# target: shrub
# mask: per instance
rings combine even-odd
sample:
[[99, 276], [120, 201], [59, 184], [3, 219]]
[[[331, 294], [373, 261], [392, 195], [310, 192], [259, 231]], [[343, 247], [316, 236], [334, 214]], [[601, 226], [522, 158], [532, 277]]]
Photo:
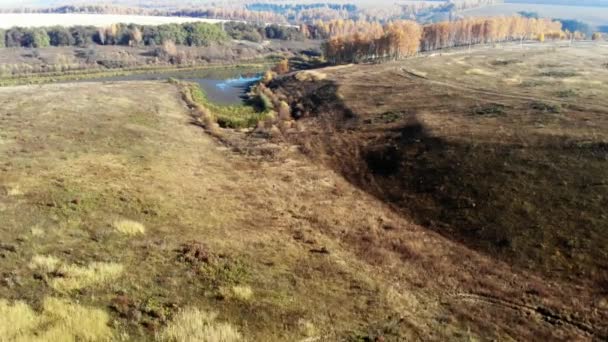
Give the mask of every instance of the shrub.
[[267, 70], [264, 74], [261, 80], [261, 83], [266, 84], [270, 83], [274, 78], [275, 76], [274, 72], [270, 70]]
[[264, 111], [269, 111], [273, 110], [273, 105], [271, 100], [266, 95], [262, 93], [263, 94], [259, 94], [260, 102], [261, 100], [262, 107]]
[[48, 47], [50, 44], [50, 39], [45, 29], [41, 28], [36, 28], [25, 31], [21, 42], [22, 46], [29, 47], [37, 48]]
[[289, 105], [284, 101], [280, 101], [278, 108], [278, 114], [280, 119], [283, 120], [289, 120], [291, 117], [291, 109]]
[[297, 80], [302, 82], [307, 81], [313, 82], [318, 81], [320, 81], [326, 79], [327, 75], [327, 74], [312, 70], [307, 70], [309, 71], [304, 71], [298, 72], [295, 76]]
[[284, 74], [288, 72], [289, 72], [289, 63], [287, 59], [283, 59], [275, 66], [274, 71], [278, 74]]
[[166, 60], [169, 60], [177, 55], [177, 48], [175, 44], [172, 40], [167, 40], [162, 43], [162, 46], [156, 48], [154, 52], [157, 57], [162, 58]]

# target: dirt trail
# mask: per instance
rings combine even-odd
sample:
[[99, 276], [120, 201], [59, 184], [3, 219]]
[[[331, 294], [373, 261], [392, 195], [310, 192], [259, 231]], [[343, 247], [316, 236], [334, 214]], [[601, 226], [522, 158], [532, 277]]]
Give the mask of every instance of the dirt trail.
[[[136, 340], [147, 340], [166, 325], [179, 308], [191, 306], [220, 313], [218, 318], [235, 326], [248, 340], [333, 340], [382, 336], [388, 341], [417, 340], [467, 340], [478, 335], [484, 339], [590, 339], [603, 328], [594, 326], [607, 314], [596, 309], [592, 299], [574, 295], [575, 288], [558, 288], [533, 275], [512, 272], [508, 265], [491, 260], [408, 221], [375, 198], [355, 187], [331, 170], [312, 163], [289, 145], [277, 145], [273, 158], [238, 154], [218, 143], [190, 122], [189, 113], [173, 85], [149, 82], [105, 84], [86, 83], [0, 89], [0, 235], [2, 239], [0, 265], [0, 299], [23, 300], [35, 308], [47, 296], [61, 297], [107, 311], [112, 316], [112, 330]], [[126, 271], [112, 283], [92, 284], [67, 293], [52, 288], [55, 274], [43, 275], [27, 267], [34, 255], [48, 255], [78, 265], [104, 261], [123, 265]], [[589, 329], [579, 329], [571, 324], [555, 325], [503, 306], [487, 305], [482, 301], [463, 301], [453, 293], [489, 293], [514, 305], [538, 307], [585, 320]], [[144, 224], [146, 233], [132, 237], [117, 234], [112, 223], [123, 218]], [[250, 288], [252, 295], [240, 295], [234, 288]]]

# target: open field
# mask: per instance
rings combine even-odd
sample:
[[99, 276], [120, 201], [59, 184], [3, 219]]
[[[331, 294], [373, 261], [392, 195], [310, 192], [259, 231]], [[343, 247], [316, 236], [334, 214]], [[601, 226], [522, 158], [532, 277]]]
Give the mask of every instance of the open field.
[[7, 29], [15, 26], [26, 27], [67, 26], [84, 25], [103, 27], [118, 23], [130, 23], [142, 25], [157, 25], [173, 23], [200, 22], [216, 23], [225, 21], [227, 20], [199, 18], [179, 17], [147, 16], [129, 15], [91, 14], [69, 13], [70, 14], [52, 13], [0, 13], [0, 28]]
[[310, 81], [300, 81], [288, 75], [271, 86], [300, 104], [302, 130], [269, 141], [248, 133], [225, 131], [234, 148], [218, 143], [197, 126], [176, 84], [144, 81], [0, 87], [0, 318], [0, 335], [10, 340], [175, 341], [192, 339], [238, 341], [381, 341], [560, 340], [608, 339], [607, 238], [605, 231], [608, 127], [607, 105], [608, 47], [588, 44], [567, 48], [544, 45], [506, 45], [499, 49], [487, 48], [378, 65], [342, 66], [306, 72]]
[[583, 21], [593, 26], [599, 26], [608, 25], [608, 7], [572, 6], [517, 3], [505, 3], [469, 9], [458, 12], [458, 14], [467, 17], [472, 16], [476, 17], [499, 16], [505, 16], [516, 15], [519, 11], [536, 12], [541, 16], [539, 17], [569, 19], [574, 19]]

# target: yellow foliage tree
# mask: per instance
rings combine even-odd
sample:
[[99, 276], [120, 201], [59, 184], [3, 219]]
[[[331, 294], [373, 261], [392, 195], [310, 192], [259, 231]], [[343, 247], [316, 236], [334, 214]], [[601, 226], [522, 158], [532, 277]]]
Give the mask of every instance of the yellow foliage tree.
[[275, 66], [274, 71], [278, 74], [284, 74], [288, 72], [289, 72], [289, 64], [287, 59], [284, 59], [281, 61]]

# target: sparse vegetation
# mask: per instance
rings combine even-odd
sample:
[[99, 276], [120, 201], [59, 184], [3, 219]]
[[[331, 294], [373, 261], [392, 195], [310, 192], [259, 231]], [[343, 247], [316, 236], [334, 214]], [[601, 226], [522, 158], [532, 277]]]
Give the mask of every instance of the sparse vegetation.
[[562, 98], [569, 98], [577, 96], [577, 92], [571, 89], [563, 89], [565, 90], [561, 90], [555, 93], [556, 96]]
[[550, 70], [548, 71], [544, 71], [540, 73], [539, 72], [539, 76], [544, 77], [563, 78], [574, 77], [578, 75], [576, 72], [564, 70]]
[[534, 109], [534, 110], [546, 113], [559, 113], [562, 111], [562, 107], [558, 104], [551, 104], [543, 102], [537, 101], [530, 103], [530, 108]]
[[487, 104], [480, 106], [476, 106], [473, 110], [473, 114], [483, 116], [491, 116], [502, 115], [506, 114], [505, 110], [505, 106], [501, 104]]

